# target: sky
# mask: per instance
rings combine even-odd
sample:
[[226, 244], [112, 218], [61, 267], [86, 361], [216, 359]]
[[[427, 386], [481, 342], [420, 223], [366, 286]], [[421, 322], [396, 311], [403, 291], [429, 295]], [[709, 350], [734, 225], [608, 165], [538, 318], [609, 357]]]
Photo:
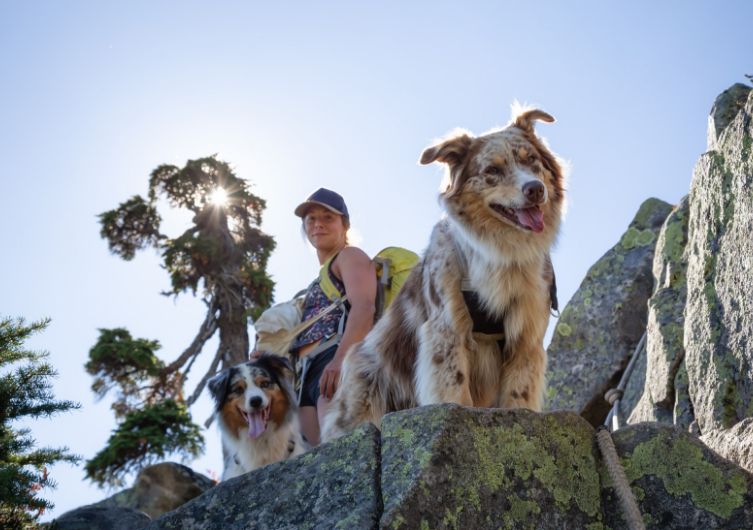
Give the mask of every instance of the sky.
[[[25, 2], [0, 0], [0, 317], [53, 318], [49, 329], [28, 342], [28, 347], [48, 351], [59, 376], [54, 385], [56, 397], [80, 402], [83, 409], [50, 419], [18, 423], [31, 429], [40, 446], [63, 447], [91, 459], [103, 446], [116, 424], [107, 399], [96, 402], [83, 366], [101, 328], [127, 327], [135, 337], [160, 340], [162, 359], [173, 360], [189, 345], [205, 315], [199, 296], [163, 297], [170, 281], [155, 250], [143, 250], [131, 263], [110, 255], [96, 216], [137, 194], [146, 195], [149, 174], [158, 165], [218, 154], [267, 201], [262, 228], [278, 242], [268, 268], [276, 284], [276, 301], [284, 301], [309, 284], [319, 270], [316, 258], [302, 240], [293, 208], [321, 185], [343, 194], [365, 250], [371, 255], [390, 245], [422, 252], [441, 213], [437, 198], [442, 169], [417, 163], [423, 148], [458, 126], [478, 134], [508, 123], [512, 101], [539, 105], [558, 120], [536, 126], [555, 152], [570, 163], [569, 210], [553, 257], [562, 307], [576, 290], [591, 265], [617, 242], [645, 198], [656, 197], [675, 205], [688, 191], [694, 165], [706, 148], [707, 117], [716, 95], [753, 73], [750, 37], [753, 3], [739, 2], [271, 2], [235, 1]], [[112, 494], [85, 481], [83, 468], [60, 464], [50, 470], [59, 487], [42, 495], [57, 504], [43, 521]], [[221, 447], [216, 429], [206, 430], [206, 455], [188, 464], [200, 473], [221, 472]], [[164, 232], [175, 236], [190, 225], [190, 216], [160, 203]], [[206, 369], [218, 343], [211, 341], [187, 380], [189, 393]], [[206, 392], [191, 411], [197, 424], [212, 413]]]

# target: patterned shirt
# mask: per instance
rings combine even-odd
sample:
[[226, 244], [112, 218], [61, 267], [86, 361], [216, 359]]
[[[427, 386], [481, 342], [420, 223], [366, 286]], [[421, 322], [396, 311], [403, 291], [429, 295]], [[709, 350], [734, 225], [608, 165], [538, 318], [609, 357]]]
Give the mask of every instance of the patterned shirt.
[[[341, 308], [336, 308], [298, 336], [291, 347], [291, 352], [296, 352], [298, 348], [315, 342], [323, 338], [328, 338], [337, 333], [338, 328], [343, 312]], [[323, 311], [333, 303], [326, 296], [319, 285], [319, 281], [315, 281], [309, 290], [306, 297], [305, 306], [302, 317], [302, 321], [308, 320], [316, 316]], [[345, 296], [345, 287], [342, 281], [337, 278], [332, 271], [332, 263], [336, 260], [332, 259], [328, 268], [328, 274], [330, 279], [339, 292]]]

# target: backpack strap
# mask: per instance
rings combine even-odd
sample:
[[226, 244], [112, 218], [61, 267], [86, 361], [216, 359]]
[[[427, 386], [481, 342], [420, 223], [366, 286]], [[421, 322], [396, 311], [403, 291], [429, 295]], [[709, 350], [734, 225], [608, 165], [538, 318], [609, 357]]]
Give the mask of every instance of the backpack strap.
[[339, 291], [330, 278], [329, 273], [329, 268], [332, 262], [339, 254], [338, 253], [325, 261], [321, 266], [318, 280], [320, 288], [327, 298], [336, 303], [340, 301], [344, 296]]

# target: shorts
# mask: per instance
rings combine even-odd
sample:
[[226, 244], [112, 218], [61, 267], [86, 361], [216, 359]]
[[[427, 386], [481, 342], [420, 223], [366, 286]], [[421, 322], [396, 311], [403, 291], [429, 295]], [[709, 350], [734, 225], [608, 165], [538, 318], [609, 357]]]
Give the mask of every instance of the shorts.
[[320, 395], [320, 378], [325, 368], [333, 359], [339, 345], [334, 345], [320, 353], [310, 362], [304, 375], [304, 379], [302, 383], [302, 393], [299, 405], [300, 407], [311, 406], [316, 407], [318, 399]]

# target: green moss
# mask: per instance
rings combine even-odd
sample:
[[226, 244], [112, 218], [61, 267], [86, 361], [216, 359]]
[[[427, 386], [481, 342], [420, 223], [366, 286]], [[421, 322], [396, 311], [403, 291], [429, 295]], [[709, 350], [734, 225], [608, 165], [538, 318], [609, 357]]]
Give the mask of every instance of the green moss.
[[456, 509], [455, 514], [452, 514], [449, 508], [446, 508], [445, 516], [443, 519], [443, 523], [447, 526], [452, 528], [458, 530], [457, 522], [457, 518], [459, 514], [462, 510], [462, 506]]
[[621, 459], [628, 479], [631, 483], [645, 475], [653, 475], [661, 478], [667, 492], [676, 497], [689, 494], [694, 505], [726, 519], [731, 515], [732, 511], [743, 505], [743, 495], [747, 492], [745, 479], [740, 471], [732, 470], [727, 478], [720, 469], [704, 459], [702, 449], [684, 437], [671, 439], [668, 431], [662, 431], [654, 438], [637, 446], [632, 454]]
[[422, 519], [420, 525], [420, 530], [430, 530], [430, 526], [429, 526], [428, 522]]
[[585, 344], [583, 342], [579, 337], [577, 340], [576, 338], [575, 348], [579, 350], [581, 350], [585, 348]]
[[635, 240], [635, 246], [645, 246], [651, 243], [656, 239], [656, 235], [654, 231], [650, 229], [646, 229], [641, 231], [638, 235]]
[[603, 530], [604, 526], [599, 522], [595, 522], [588, 524], [584, 525], [584, 529], [587, 530]]
[[541, 510], [535, 501], [526, 501], [520, 498], [517, 494], [513, 493], [507, 497], [511, 504], [510, 510], [506, 515], [513, 520], [511, 521], [507, 521], [508, 526], [513, 526], [513, 522], [523, 522], [530, 514], [538, 515]]
[[582, 511], [591, 516], [596, 516], [600, 506], [598, 476], [592, 452], [591, 436], [585, 432], [563, 428], [553, 415], [537, 419], [545, 422], [546, 426], [540, 429], [541, 436], [527, 436], [520, 425], [492, 427], [480, 427], [469, 422], [475, 448], [479, 455], [478, 483], [487, 485], [492, 493], [500, 488], [511, 488], [515, 476], [527, 481], [533, 476], [552, 494], [557, 504], [563, 509], [570, 509], [573, 503]]
[[645, 526], [651, 525], [655, 525], [659, 523], [659, 521], [655, 519], [648, 513], [643, 513], [642, 515], [642, 519], [644, 523]]
[[559, 333], [564, 336], [568, 336], [572, 333], [572, 329], [569, 325], [564, 322], [560, 322], [557, 326], [556, 328]]
[[640, 233], [639, 231], [632, 227], [630, 227], [623, 235], [620, 242], [621, 245], [624, 250], [630, 250], [636, 246], [636, 240]]
[[645, 497], [645, 490], [644, 490], [638, 486], [634, 486], [632, 490], [635, 497], [637, 501], [642, 501]]
[[648, 228], [649, 223], [655, 210], [658, 208], [669, 208], [669, 205], [663, 201], [655, 198], [650, 198], [642, 203], [631, 224], [631, 226], [641, 230]]
[[400, 527], [405, 520], [404, 519], [401, 515], [398, 515], [394, 521], [393, 522], [391, 526], [396, 530]]

